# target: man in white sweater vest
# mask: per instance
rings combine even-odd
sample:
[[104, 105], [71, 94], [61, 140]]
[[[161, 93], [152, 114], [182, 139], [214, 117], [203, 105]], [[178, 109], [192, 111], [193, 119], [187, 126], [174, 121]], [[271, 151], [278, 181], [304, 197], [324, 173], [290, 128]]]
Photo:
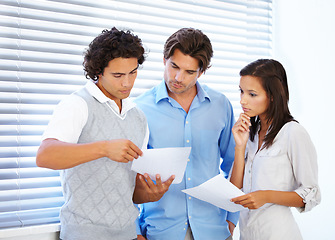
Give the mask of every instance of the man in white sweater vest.
[[147, 122], [144, 115], [128, 97], [135, 81], [138, 68], [145, 60], [145, 52], [140, 39], [129, 31], [120, 31], [114, 27], [110, 30], [105, 30], [91, 42], [85, 53], [84, 66], [86, 78], [90, 79], [84, 87], [62, 100], [55, 109], [48, 126], [43, 135], [41, 144], [36, 157], [36, 162], [39, 167], [61, 170], [62, 185], [65, 201], [60, 213], [61, 225], [61, 231], [60, 238], [64, 240], [91, 240], [108, 239], [125, 240], [136, 239], [135, 222], [139, 212], [132, 202], [139, 203], [159, 200], [168, 189], [173, 180], [172, 177], [163, 184], [158, 176], [155, 184], [145, 175], [138, 175], [130, 170], [132, 160], [143, 154], [140, 148], [146, 148], [149, 136]]

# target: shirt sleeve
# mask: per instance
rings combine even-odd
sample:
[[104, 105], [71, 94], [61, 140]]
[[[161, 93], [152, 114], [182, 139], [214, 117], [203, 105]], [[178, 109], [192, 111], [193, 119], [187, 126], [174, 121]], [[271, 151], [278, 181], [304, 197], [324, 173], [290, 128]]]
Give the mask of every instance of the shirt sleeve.
[[139, 210], [139, 214], [136, 220], [135, 221], [136, 227], [136, 231], [137, 235], [141, 235], [143, 236], [146, 234], [142, 232], [142, 226], [144, 223], [143, 218], [142, 220], [143, 214], [143, 204], [135, 204], [135, 205], [138, 209]]
[[145, 149], [143, 150], [147, 149], [149, 138], [149, 128], [147, 123], [146, 130], [146, 131], [142, 147], [141, 149]]
[[[228, 101], [226, 105], [227, 111], [227, 124], [225, 128], [221, 133], [220, 140], [220, 151], [222, 160], [221, 169], [222, 170], [225, 177], [228, 177], [229, 174], [234, 160], [235, 148], [235, 143], [233, 135], [231, 130], [235, 122], [233, 111], [231, 104]], [[239, 218], [239, 212], [227, 212], [227, 219], [231, 222], [236, 226], [238, 222]]]
[[135, 221], [136, 229], [136, 234], [138, 235], [142, 235], [139, 222], [139, 218], [137, 217]]
[[88, 115], [88, 108], [85, 100], [75, 94], [71, 94], [61, 101], [55, 108], [53, 114], [45, 131], [42, 137], [42, 140], [49, 138], [53, 138], [63, 142], [72, 143], [77, 143], [82, 130], [85, 125], [87, 121]]
[[236, 227], [239, 219], [240, 212], [227, 212], [227, 220], [228, 220], [234, 224]]
[[220, 154], [222, 159], [221, 168], [222, 171], [225, 177], [227, 178], [229, 174], [234, 160], [235, 148], [235, 143], [234, 138], [232, 132], [232, 128], [235, 122], [233, 111], [231, 104], [227, 101], [226, 107], [227, 111], [227, 122], [226, 126], [222, 131], [220, 137]]
[[295, 191], [299, 196], [303, 198], [305, 205], [303, 208], [297, 208], [299, 212], [307, 212], [320, 203], [321, 197], [320, 190], [318, 184], [318, 175], [317, 156], [315, 148], [307, 132], [302, 126], [298, 124], [293, 124], [297, 127], [290, 129], [289, 134], [289, 139], [288, 154], [290, 159], [292, 163], [293, 169], [297, 183], [297, 188]]

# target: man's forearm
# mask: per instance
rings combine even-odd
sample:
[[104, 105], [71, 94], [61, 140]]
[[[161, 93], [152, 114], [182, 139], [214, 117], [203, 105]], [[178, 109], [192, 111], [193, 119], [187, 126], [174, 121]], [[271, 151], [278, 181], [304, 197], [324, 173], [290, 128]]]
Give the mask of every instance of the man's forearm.
[[84, 144], [79, 144], [67, 143], [60, 141], [56, 139], [45, 139], [41, 144], [38, 150], [36, 158], [36, 162], [37, 166], [42, 167], [53, 169], [65, 169], [73, 167], [83, 163], [91, 161], [100, 158], [104, 156], [103, 149], [103, 142], [99, 142]]

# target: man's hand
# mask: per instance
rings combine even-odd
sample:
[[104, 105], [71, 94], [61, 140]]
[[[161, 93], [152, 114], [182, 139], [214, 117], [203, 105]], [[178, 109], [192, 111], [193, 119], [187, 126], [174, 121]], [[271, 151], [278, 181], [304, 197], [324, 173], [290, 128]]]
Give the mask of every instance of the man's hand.
[[105, 141], [104, 149], [106, 153], [105, 155], [112, 160], [119, 162], [123, 162], [126, 163], [135, 159], [136, 159], [143, 154], [141, 150], [132, 142], [130, 140], [122, 139], [119, 139], [115, 140]]
[[136, 184], [133, 196], [133, 202], [137, 204], [148, 202], [152, 202], [160, 200], [165, 193], [169, 188], [175, 177], [173, 174], [167, 181], [166, 181], [162, 183], [161, 178], [159, 174], [156, 175], [156, 184], [151, 180], [148, 174], [140, 175], [142, 174], [137, 174], [136, 179]]
[[225, 221], [227, 221], [229, 230], [231, 234], [232, 237], [233, 235], [233, 233], [236, 226], [235, 225], [235, 224], [228, 220]]
[[146, 238], [145, 237], [141, 235], [137, 235], [137, 240], [146, 240]]
[[143, 154], [142, 152], [132, 141], [124, 139], [120, 139], [105, 141], [99, 141], [87, 143], [70, 143], [59, 141], [58, 139], [48, 138], [43, 140], [38, 150], [36, 157], [36, 163], [39, 167], [43, 167], [57, 170], [62, 169], [66, 169], [104, 157], [106, 157], [114, 161], [126, 163], [135, 159], [136, 159]]

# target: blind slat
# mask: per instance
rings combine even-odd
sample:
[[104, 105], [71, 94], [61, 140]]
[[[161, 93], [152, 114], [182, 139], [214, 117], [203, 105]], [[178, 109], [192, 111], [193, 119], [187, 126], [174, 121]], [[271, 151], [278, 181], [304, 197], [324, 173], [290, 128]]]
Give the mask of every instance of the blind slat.
[[62, 197], [62, 191], [61, 187], [48, 187], [48, 188], [28, 189], [17, 189], [5, 191], [1, 191], [0, 194], [0, 200], [1, 202], [10, 201], [17, 201], [23, 198], [24, 199], [36, 199], [45, 198]]
[[26, 225], [27, 226], [41, 224], [53, 223], [57, 223], [59, 220], [59, 213], [60, 207], [53, 207], [55, 208], [51, 208], [32, 210], [24, 211], [16, 212], [18, 211], [0, 214], [0, 228], [7, 228], [14, 227], [22, 225]]
[[49, 187], [54, 187], [61, 186], [59, 177], [58, 175], [56, 176], [50, 176], [38, 178], [36, 177], [33, 178], [13, 179], [0, 180], [0, 187], [1, 191], [16, 189], [20, 188], [21, 189], [27, 189]]
[[18, 175], [21, 178], [31, 178], [50, 177], [59, 176], [59, 175], [58, 171], [54, 171], [49, 169], [41, 168], [33, 167], [35, 168], [20, 168], [19, 170], [17, 169], [0, 169], [0, 173], [2, 177], [2, 179], [16, 179]]
[[6, 212], [14, 211], [18, 211], [36, 209], [51, 208], [60, 207], [63, 203], [63, 198], [61, 197], [52, 197], [54, 198], [50, 198], [34, 199], [20, 200], [20, 204], [18, 207], [17, 202], [17, 201], [0, 202], [0, 213], [3, 212], [8, 211]]

